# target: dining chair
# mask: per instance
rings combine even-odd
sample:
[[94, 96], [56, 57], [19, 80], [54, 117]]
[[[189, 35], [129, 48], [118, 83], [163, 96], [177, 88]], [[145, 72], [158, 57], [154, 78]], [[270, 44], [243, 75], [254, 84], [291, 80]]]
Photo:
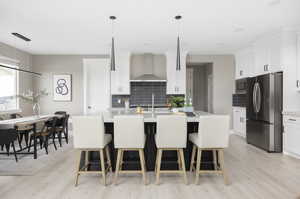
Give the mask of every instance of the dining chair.
[[[146, 175], [146, 168], [144, 152], [144, 148], [146, 139], [145, 135], [144, 126], [144, 120], [143, 116], [139, 115], [122, 115], [113, 117], [114, 123], [114, 145], [117, 150], [117, 157], [115, 173], [115, 183], [116, 185], [119, 173], [123, 174], [128, 173], [141, 173], [143, 178], [144, 184], [147, 184]], [[138, 151], [140, 160], [139, 159], [141, 170], [123, 170], [121, 164], [126, 163], [123, 159], [125, 151]]]
[[[56, 125], [57, 117], [52, 117], [54, 118], [50, 118], [47, 122], [49, 122], [47, 125], [46, 121], [41, 131], [37, 132], [35, 136], [39, 139], [41, 148], [45, 148], [46, 154], [48, 154], [49, 139], [53, 138], [52, 139], [52, 142], [54, 146], [55, 150], [57, 150], [57, 147], [55, 141]], [[30, 151], [32, 144], [33, 139], [34, 141], [34, 134], [31, 134], [30, 137], [30, 141], [28, 151]], [[48, 125], [50, 122], [51, 126]]]
[[[23, 149], [22, 145], [23, 137], [25, 140], [25, 144], [28, 149], [29, 143], [29, 136], [30, 132], [32, 132], [34, 127], [32, 126], [34, 125], [20, 124], [18, 125], [15, 126], [15, 127], [18, 133], [18, 140], [19, 146], [21, 150]], [[17, 114], [12, 114], [12, 119], [20, 118], [24, 117], [20, 114], [16, 113]]]
[[[155, 141], [157, 149], [156, 162], [155, 166], [156, 180], [156, 184], [159, 184], [160, 174], [165, 173], [169, 174], [172, 173], [177, 173], [182, 174], [185, 184], [187, 184], [187, 180], [184, 155], [183, 150], [186, 146], [187, 140], [187, 119], [185, 115], [157, 115], [157, 131], [155, 137]], [[161, 170], [161, 166], [162, 158], [163, 151], [176, 151], [178, 157], [177, 161], [178, 165], [178, 170]]]
[[[208, 115], [206, 116], [200, 116], [199, 121], [198, 133], [193, 133], [189, 135], [189, 140], [193, 143], [192, 158], [191, 156], [190, 170], [191, 172], [195, 169], [196, 176], [195, 179], [195, 184], [198, 184], [199, 174], [208, 173], [213, 173], [222, 174], [226, 185], [228, 181], [227, 175], [225, 171], [224, 164], [224, 149], [228, 147], [229, 143], [230, 123], [230, 116], [226, 115]], [[201, 160], [202, 150], [208, 150], [212, 151], [213, 155], [213, 159], [214, 169], [213, 171], [209, 170], [201, 170]], [[196, 169], [194, 167], [196, 154], [197, 154], [196, 161]]]
[[[74, 147], [78, 153], [78, 165], [76, 173], [75, 186], [79, 185], [78, 184], [78, 179], [80, 174], [86, 174], [91, 173], [102, 174], [103, 184], [106, 185], [106, 174], [108, 170], [112, 172], [111, 162], [109, 149], [108, 144], [112, 141], [112, 136], [109, 134], [105, 134], [105, 130], [104, 123], [102, 116], [72, 116], [73, 130], [73, 143]], [[96, 164], [100, 165], [101, 171], [95, 170], [90, 171], [89, 168], [94, 162], [90, 162], [89, 155], [90, 151], [95, 151], [99, 152], [100, 162]], [[104, 153], [106, 153], [107, 162], [105, 162], [105, 158]], [[82, 159], [82, 157], [84, 151], [84, 155]], [[104, 166], [107, 165], [107, 168]]]
[[59, 142], [61, 148], [62, 145], [62, 141], [63, 137], [65, 139], [67, 144], [68, 144], [68, 131], [67, 127], [69, 118], [69, 115], [67, 114], [65, 115], [61, 118], [59, 118], [59, 124], [56, 125], [56, 132]]
[[6, 128], [8, 129], [2, 128], [0, 130], [0, 144], [1, 146], [5, 146], [8, 156], [10, 153], [10, 149], [11, 145], [12, 147], [16, 162], [18, 162], [18, 160], [17, 156], [14, 142], [16, 141], [18, 136], [16, 130], [11, 128]]

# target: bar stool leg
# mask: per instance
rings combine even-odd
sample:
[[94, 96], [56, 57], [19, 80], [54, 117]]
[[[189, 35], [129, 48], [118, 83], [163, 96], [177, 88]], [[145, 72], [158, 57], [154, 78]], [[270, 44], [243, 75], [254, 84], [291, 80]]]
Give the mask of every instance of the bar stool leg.
[[155, 171], [154, 171], [156, 175], [158, 164], [158, 160], [159, 152], [158, 154], [159, 149], [158, 148], [156, 154], [155, 167]]
[[145, 160], [144, 153], [143, 149], [139, 149], [140, 162], [142, 171], [143, 179], [145, 185], [147, 184], [146, 175]]
[[106, 174], [105, 169], [106, 171], [105, 167], [104, 152], [104, 151], [102, 148], [100, 151], [100, 156], [101, 166], [101, 170], [103, 181], [104, 186], [106, 186]]
[[157, 169], [156, 174], [156, 183], [158, 186], [159, 182], [160, 173], [161, 165], [162, 151], [162, 149], [158, 149], [157, 153], [158, 153]]
[[200, 148], [198, 148], [197, 155], [197, 161], [196, 159], [197, 163], [196, 168], [196, 173], [195, 184], [198, 184], [199, 176], [200, 168], [201, 158], [201, 154], [202, 152]]
[[181, 160], [181, 156], [179, 148], [177, 151], [177, 155], [178, 169], [181, 170], [182, 170]]
[[108, 144], [105, 148], [107, 158], [109, 169], [109, 170], [112, 174], [112, 165], [109, 151], [109, 147]]
[[197, 148], [194, 144], [193, 146], [192, 153], [190, 165], [190, 172], [192, 172], [194, 168], [194, 161], [196, 153]]
[[220, 163], [220, 166], [224, 180], [224, 182], [227, 186], [229, 182], [228, 181], [227, 173], [226, 173], [224, 165], [224, 151], [225, 150], [222, 149], [218, 150], [219, 159]]
[[88, 169], [89, 159], [89, 154], [87, 149], [85, 152], [85, 171], [89, 170]]
[[183, 173], [184, 183], [187, 184], [187, 181], [186, 170], [184, 156], [183, 149], [179, 149], [181, 164], [181, 168]]
[[81, 150], [78, 150], [77, 153], [77, 166], [78, 166], [76, 170], [75, 187], [76, 186], [78, 185], [78, 180], [80, 173], [79, 175], [80, 168], [80, 164], [81, 160], [80, 162], [81, 158]]
[[217, 150], [212, 150], [213, 155], [213, 159], [214, 169], [217, 170], [218, 169], [217, 160]]
[[124, 163], [123, 159], [124, 161], [124, 152], [126, 151], [122, 150], [121, 149], [121, 154], [120, 161], [119, 170], [122, 171], [122, 167]]
[[114, 182], [116, 185], [118, 176], [119, 172], [120, 166], [120, 161], [121, 157], [122, 149], [118, 149], [117, 158], [116, 166], [115, 169], [116, 167], [115, 172], [115, 178]]

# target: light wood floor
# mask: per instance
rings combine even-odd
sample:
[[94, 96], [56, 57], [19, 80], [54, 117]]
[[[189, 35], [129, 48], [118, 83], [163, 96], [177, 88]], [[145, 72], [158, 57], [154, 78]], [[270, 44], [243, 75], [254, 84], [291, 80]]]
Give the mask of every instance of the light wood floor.
[[49, 155], [41, 155], [37, 161], [30, 158], [21, 158], [17, 164], [12, 160], [0, 158], [0, 175], [5, 173], [9, 164], [11, 172], [13, 168], [30, 167], [26, 169], [32, 171], [30, 175], [20, 176], [0, 176], [0, 199], [13, 199], [17, 198], [32, 199], [68, 198], [73, 199], [91, 198], [120, 199], [139, 199], [143, 198], [152, 199], [157, 199], [221, 198], [235, 198], [264, 199], [273, 198], [283, 199], [296, 198], [300, 196], [300, 160], [295, 159], [281, 154], [270, 154], [246, 144], [244, 140], [238, 136], [232, 135], [230, 139], [230, 147], [225, 150], [225, 162], [229, 177], [230, 185], [226, 186], [221, 176], [211, 175], [200, 176], [199, 185], [194, 185], [194, 176], [188, 175], [189, 185], [183, 184], [181, 175], [161, 175], [161, 185], [155, 185], [155, 177], [154, 173], [147, 173], [148, 179], [152, 183], [147, 186], [143, 185], [141, 175], [134, 175], [120, 176], [118, 185], [111, 185], [112, 181], [112, 176], [108, 175], [108, 186], [104, 188], [100, 176], [90, 175], [80, 176], [78, 187], [74, 187], [75, 167], [76, 158], [71, 145], [65, 145], [57, 151], [50, 151]]

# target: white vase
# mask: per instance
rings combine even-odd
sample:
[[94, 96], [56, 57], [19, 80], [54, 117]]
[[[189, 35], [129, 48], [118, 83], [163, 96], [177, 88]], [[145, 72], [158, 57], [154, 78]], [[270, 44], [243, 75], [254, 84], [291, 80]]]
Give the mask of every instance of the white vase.
[[40, 107], [39, 103], [35, 103], [33, 106], [33, 114], [37, 116], [41, 115], [40, 114]]

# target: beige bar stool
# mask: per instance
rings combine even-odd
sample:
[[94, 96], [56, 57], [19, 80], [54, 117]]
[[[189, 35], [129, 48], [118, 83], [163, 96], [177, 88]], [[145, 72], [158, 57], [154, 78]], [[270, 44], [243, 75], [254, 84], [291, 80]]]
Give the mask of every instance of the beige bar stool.
[[[184, 156], [183, 152], [183, 148], [186, 148], [187, 138], [187, 121], [185, 115], [162, 115], [157, 117], [157, 131], [155, 136], [155, 140], [157, 148], [157, 152], [155, 169], [156, 177], [156, 184], [159, 184], [160, 173], [177, 173], [182, 174], [184, 179], [184, 183], [187, 184], [186, 170]], [[162, 155], [163, 151], [167, 151], [168, 150], [177, 151], [178, 159], [179, 170], [161, 170], [161, 163]]]
[[[128, 115], [124, 116], [114, 116], [114, 144], [116, 149], [118, 149], [116, 165], [115, 174], [115, 184], [117, 183], [117, 179], [119, 174], [132, 173], [141, 173], [143, 177], [144, 184], [147, 184], [146, 179], [146, 170], [144, 152], [145, 141], [144, 124], [144, 120], [143, 116], [139, 115]], [[123, 155], [125, 151], [138, 151], [140, 159], [141, 170], [122, 170], [123, 159]]]
[[[224, 178], [225, 184], [228, 184], [228, 179], [224, 167], [224, 148], [227, 148], [229, 144], [230, 121], [230, 117], [227, 115], [210, 115], [206, 116], [200, 116], [199, 123], [198, 133], [193, 133], [189, 135], [189, 139], [193, 144], [193, 146], [190, 170], [192, 172], [194, 169], [194, 164], [195, 164], [194, 160], [197, 152], [196, 169], [195, 174], [196, 172], [195, 184], [198, 184], [199, 174], [204, 173], [213, 173], [222, 174]], [[201, 154], [202, 150], [211, 150], [213, 153], [213, 158], [214, 166], [215, 170], [200, 170], [201, 160]], [[218, 159], [216, 158], [218, 154]]]
[[[72, 121], [73, 125], [74, 147], [78, 152], [78, 168], [76, 172], [76, 176], [75, 185], [76, 187], [78, 184], [78, 179], [80, 174], [84, 174], [93, 173], [102, 174], [103, 184], [106, 185], [106, 174], [109, 169], [112, 173], [111, 161], [109, 153], [109, 149], [108, 144], [112, 141], [112, 136], [105, 133], [104, 124], [102, 116], [73, 116]], [[99, 151], [100, 155], [100, 163], [101, 171], [89, 171], [87, 169], [90, 164], [88, 156], [88, 151]], [[85, 158], [83, 167], [80, 163], [81, 161], [81, 156], [82, 152], [85, 152]], [[105, 162], [104, 149], [106, 153], [107, 162]], [[105, 163], [107, 163], [107, 168], [105, 168]]]

